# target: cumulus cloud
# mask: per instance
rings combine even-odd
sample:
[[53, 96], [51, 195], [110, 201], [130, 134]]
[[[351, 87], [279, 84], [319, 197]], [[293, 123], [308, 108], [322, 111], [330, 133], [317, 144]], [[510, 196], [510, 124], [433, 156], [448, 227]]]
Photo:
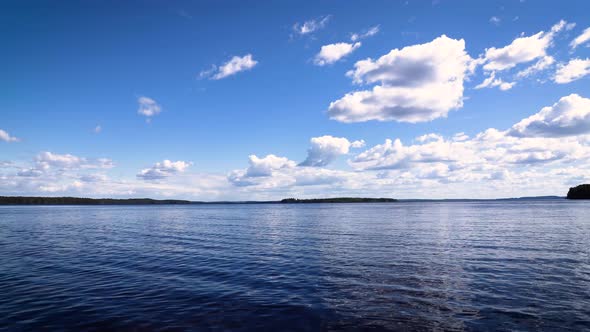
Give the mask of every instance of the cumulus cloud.
[[428, 174], [432, 175], [437, 174], [446, 181], [453, 182], [459, 182], [471, 179], [485, 180], [493, 178], [498, 179], [497, 172], [516, 168], [522, 165], [548, 165], [552, 163], [560, 163], [567, 164], [577, 160], [587, 160], [590, 156], [590, 147], [577, 137], [569, 137], [565, 140], [551, 137], [516, 137], [495, 129], [488, 129], [472, 138], [460, 141], [442, 139], [429, 141], [411, 145], [405, 145], [398, 139], [393, 140], [388, 139], [382, 144], [377, 145], [361, 153], [350, 161], [350, 165], [358, 170], [391, 170], [409, 172], [421, 178]]
[[146, 121], [150, 121], [151, 117], [152, 117], [158, 114], [162, 111], [161, 106], [154, 100], [148, 97], [142, 96], [138, 98], [139, 109], [138, 107], [138, 114], [140, 114], [146, 117]]
[[424, 163], [445, 162], [449, 162], [454, 160], [449, 150], [449, 143], [445, 142], [438, 134], [437, 137], [424, 137], [417, 139], [421, 144], [409, 146], [404, 146], [399, 139], [394, 140], [386, 139], [384, 144], [377, 145], [359, 154], [352, 159], [350, 164], [357, 169], [370, 169], [374, 170], [387, 169], [396, 169], [409, 168], [414, 163], [419, 162]]
[[577, 47], [586, 43], [590, 40], [590, 26], [583, 31], [583, 33], [576, 37], [570, 44], [571, 48], [574, 49]]
[[556, 24], [547, 32], [541, 31], [531, 36], [525, 36], [514, 39], [512, 43], [506, 46], [499, 48], [493, 47], [486, 49], [483, 59], [483, 69], [489, 71], [503, 71], [514, 67], [519, 64], [529, 62], [547, 56], [547, 49], [552, 46], [555, 35], [565, 29], [571, 29], [573, 26], [562, 20]]
[[443, 138], [441, 135], [433, 133], [429, 133], [429, 134], [422, 135], [417, 137], [416, 140], [417, 141], [422, 143], [432, 141], [437, 141], [443, 139]]
[[76, 169], [80, 168], [84, 169], [99, 168], [112, 168], [114, 165], [111, 159], [105, 158], [90, 159], [69, 154], [58, 154], [46, 151], [38, 154], [35, 159], [36, 169], [41, 170], [46, 170], [51, 168], [68, 169]]
[[357, 84], [378, 84], [370, 90], [362, 90], [349, 93], [340, 99], [331, 103], [328, 110], [329, 115], [332, 119], [342, 122], [361, 122], [371, 120], [409, 122], [423, 122], [446, 116], [450, 110], [463, 107], [463, 83], [466, 73], [471, 70], [472, 58], [466, 53], [464, 40], [456, 40], [443, 35], [430, 42], [392, 50], [376, 60], [368, 59], [356, 62], [355, 68], [346, 74]]
[[15, 162], [10, 163], [11, 167], [17, 170], [13, 173], [0, 174], [0, 187], [5, 194], [16, 195], [38, 195], [41, 193], [74, 195], [78, 195], [82, 194], [86, 196], [91, 195], [97, 191], [98, 187], [93, 186], [89, 187], [84, 187], [82, 179], [97, 170], [106, 171], [114, 166], [112, 160], [105, 158], [97, 158], [97, 159], [81, 157], [70, 154], [58, 154], [50, 152], [40, 152], [29, 163]]
[[333, 170], [317, 167], [299, 167], [292, 161], [286, 158], [269, 155], [263, 158], [258, 158], [255, 156], [250, 156], [249, 160], [250, 166], [244, 170], [236, 170], [231, 172], [227, 177], [229, 182], [236, 187], [250, 188], [248, 190], [262, 190], [266, 191], [275, 190], [281, 190], [281, 188], [324, 186], [329, 186], [339, 184], [346, 181], [351, 172]]
[[590, 113], [590, 100], [576, 95], [562, 97], [556, 104], [544, 108], [538, 113], [521, 121], [505, 132], [492, 128], [485, 130], [471, 139], [461, 132], [449, 140], [438, 134], [427, 134], [417, 138], [419, 144], [405, 145], [398, 139], [388, 139], [382, 144], [377, 145], [357, 155], [348, 162], [356, 170], [392, 170], [410, 172], [417, 176], [434, 175], [438, 174], [447, 181], [462, 181], [468, 178], [478, 177], [482, 179], [500, 179], [506, 176], [505, 170], [520, 167], [519, 165], [548, 165], [554, 163], [568, 164], [590, 159]]
[[372, 27], [361, 33], [353, 33], [350, 38], [352, 42], [356, 42], [362, 39], [363, 39], [374, 36], [375, 35], [380, 31], [380, 27], [378, 25]]
[[[234, 186], [234, 190], [252, 197], [263, 197], [273, 199], [285, 197], [315, 197], [328, 195], [362, 195], [392, 197], [490, 197], [522, 195], [543, 195], [560, 193], [566, 183], [584, 181], [590, 177], [579, 170], [590, 161], [590, 135], [582, 135], [562, 137], [515, 137], [506, 132], [491, 128], [471, 137], [461, 132], [448, 139], [439, 134], [427, 134], [416, 138], [416, 144], [404, 145], [399, 139], [386, 141], [354, 156], [349, 162], [355, 171], [335, 170], [319, 167], [293, 167], [292, 163], [287, 167], [275, 167], [263, 176], [246, 176], [247, 169], [237, 170], [228, 175], [228, 181]], [[486, 183], [485, 189], [480, 186], [482, 182]]]
[[272, 171], [286, 168], [290, 168], [295, 167], [296, 163], [284, 157], [280, 157], [270, 154], [265, 157], [260, 158], [255, 155], [249, 155], [249, 163], [250, 165], [245, 174], [249, 177], [254, 177], [267, 176], [272, 175]]
[[455, 134], [452, 139], [454, 141], [459, 141], [457, 142], [465, 141], [469, 139], [469, 136], [464, 133], [465, 132], [460, 132]]
[[500, 90], [505, 91], [510, 89], [517, 83], [513, 82], [506, 82], [499, 78], [495, 78], [495, 72], [492, 72], [490, 76], [487, 78], [480, 84], [475, 87], [475, 89], [487, 88], [494, 87], [498, 87]]
[[562, 84], [569, 83], [573, 81], [577, 80], [589, 74], [590, 74], [590, 58], [585, 59], [574, 59], [570, 60], [567, 64], [559, 66], [557, 70], [553, 79], [556, 83]]
[[509, 130], [509, 134], [513, 136], [524, 137], [559, 137], [586, 134], [590, 133], [590, 99], [582, 97], [576, 94], [563, 97], [556, 103], [551, 106], [543, 107], [541, 111], [523, 120], [516, 124]]
[[16, 137], [12, 136], [7, 132], [1, 129], [0, 130], [0, 140], [7, 142], [16, 142], [20, 141], [20, 139]]
[[132, 197], [173, 198], [199, 200], [216, 200], [248, 197], [248, 193], [240, 193], [228, 190], [231, 185], [224, 174], [208, 173], [181, 173], [187, 166], [177, 162], [171, 165], [164, 162], [155, 168], [166, 174], [176, 174], [176, 176], [170, 176], [164, 181], [147, 181], [139, 176], [128, 179], [108, 175], [109, 169], [113, 165], [109, 158], [95, 159], [66, 154], [62, 154], [48, 153], [40, 153], [29, 162], [15, 161], [0, 162], [0, 191], [5, 195], [16, 195], [31, 196], [46, 195], [125, 198]]
[[161, 162], [158, 162], [151, 167], [146, 169], [141, 170], [136, 177], [145, 180], [158, 180], [163, 179], [176, 174], [184, 172], [192, 163], [183, 161], [179, 161], [173, 162], [169, 160], [165, 160]]
[[293, 25], [293, 31], [300, 35], [307, 35], [325, 27], [332, 15], [326, 15], [300, 23], [298, 22]]
[[348, 55], [361, 46], [361, 42], [351, 43], [346, 43], [338, 43], [326, 45], [322, 46], [320, 51], [315, 57], [313, 62], [317, 65], [322, 66], [334, 63]]
[[328, 135], [311, 138], [310, 142], [311, 146], [308, 150], [307, 158], [298, 165], [303, 166], [325, 166], [329, 164], [339, 156], [348, 154], [351, 147], [352, 148], [359, 148], [365, 145], [363, 140], [351, 142], [347, 138], [335, 137]]
[[249, 167], [245, 170], [235, 170], [228, 175], [228, 180], [236, 186], [246, 186], [255, 185], [257, 182], [255, 178], [272, 176], [277, 171], [296, 167], [296, 163], [285, 157], [281, 157], [271, 154], [259, 159], [256, 155], [249, 155]]

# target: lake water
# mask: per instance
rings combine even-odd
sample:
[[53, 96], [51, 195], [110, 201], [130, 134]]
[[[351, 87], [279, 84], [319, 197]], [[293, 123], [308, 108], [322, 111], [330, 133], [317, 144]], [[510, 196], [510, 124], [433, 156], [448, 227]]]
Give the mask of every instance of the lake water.
[[0, 206], [0, 330], [194, 330], [345, 330], [350, 329], [401, 330], [590, 330], [590, 201], [542, 200], [513, 202], [414, 202], [387, 204], [210, 205], [187, 206]]

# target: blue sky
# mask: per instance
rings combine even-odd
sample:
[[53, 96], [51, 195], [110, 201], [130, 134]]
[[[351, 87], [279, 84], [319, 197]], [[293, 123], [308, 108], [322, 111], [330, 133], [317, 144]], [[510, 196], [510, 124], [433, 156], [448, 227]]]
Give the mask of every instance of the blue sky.
[[51, 2], [4, 1], [0, 6], [0, 92], [0, 193], [10, 195], [142, 196], [199, 199], [274, 199], [288, 196], [309, 197], [345, 195], [429, 198], [442, 197], [492, 197], [563, 194], [570, 185], [590, 180], [586, 171], [590, 155], [590, 36], [587, 1], [439, 1], [325, 1], [321, 2], [177, 1], [121, 2], [117, 1]]

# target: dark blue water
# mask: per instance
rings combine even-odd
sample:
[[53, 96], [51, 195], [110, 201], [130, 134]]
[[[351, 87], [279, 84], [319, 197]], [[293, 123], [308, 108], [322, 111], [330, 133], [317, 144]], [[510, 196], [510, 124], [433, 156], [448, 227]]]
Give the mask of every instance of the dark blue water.
[[0, 329], [12, 330], [269, 330], [511, 330], [590, 330], [590, 202], [552, 201], [508, 202], [357, 204], [162, 206], [0, 207]]

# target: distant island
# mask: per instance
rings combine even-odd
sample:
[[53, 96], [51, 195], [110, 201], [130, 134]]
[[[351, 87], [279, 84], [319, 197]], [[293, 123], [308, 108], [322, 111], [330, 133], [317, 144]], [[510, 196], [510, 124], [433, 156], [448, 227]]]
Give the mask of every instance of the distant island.
[[366, 198], [344, 197], [340, 197], [336, 198], [332, 198], [310, 199], [302, 199], [290, 198], [284, 199], [279, 202], [283, 203], [386, 203], [397, 202], [397, 199], [387, 198]]
[[570, 188], [567, 194], [567, 199], [590, 199], [590, 184], [584, 184], [574, 187]]

